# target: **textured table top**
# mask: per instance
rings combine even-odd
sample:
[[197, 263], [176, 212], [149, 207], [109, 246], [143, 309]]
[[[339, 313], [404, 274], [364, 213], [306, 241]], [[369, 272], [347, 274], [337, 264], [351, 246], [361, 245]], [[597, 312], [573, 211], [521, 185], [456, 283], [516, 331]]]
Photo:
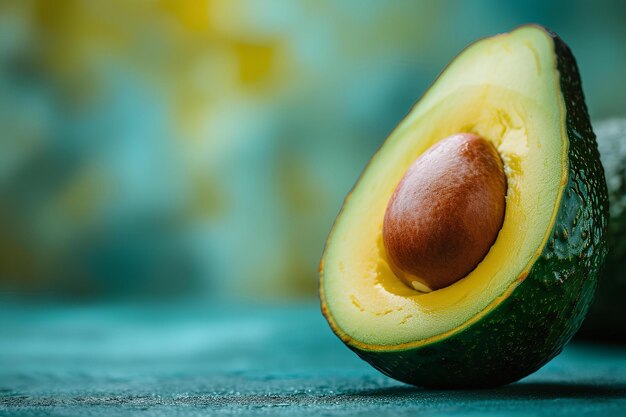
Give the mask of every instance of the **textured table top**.
[[315, 305], [271, 307], [234, 306], [187, 303], [172, 305], [28, 306], [5, 303], [0, 308], [0, 416], [61, 415], [65, 416], [136, 415], [313, 415], [437, 416], [454, 415], [550, 415], [596, 415], [601, 416], [626, 415], [626, 347], [570, 344], [562, 354], [538, 372], [519, 382], [499, 389], [472, 391], [432, 391], [411, 387], [385, 377], [360, 360], [333, 336]]

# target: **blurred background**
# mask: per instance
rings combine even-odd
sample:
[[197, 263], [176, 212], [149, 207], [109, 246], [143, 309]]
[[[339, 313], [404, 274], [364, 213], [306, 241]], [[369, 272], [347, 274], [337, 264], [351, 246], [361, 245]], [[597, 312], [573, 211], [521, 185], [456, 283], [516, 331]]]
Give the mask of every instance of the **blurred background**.
[[592, 120], [626, 115], [626, 24], [626, 3], [619, 1], [448, 1], [306, 0], [16, 1], [0, 1], [0, 294], [18, 297], [79, 300], [132, 299], [185, 299], [256, 300], [315, 299], [318, 265], [326, 237], [345, 196], [370, 157], [442, 69], [469, 42], [534, 21], [556, 30], [574, 51], [579, 63]]

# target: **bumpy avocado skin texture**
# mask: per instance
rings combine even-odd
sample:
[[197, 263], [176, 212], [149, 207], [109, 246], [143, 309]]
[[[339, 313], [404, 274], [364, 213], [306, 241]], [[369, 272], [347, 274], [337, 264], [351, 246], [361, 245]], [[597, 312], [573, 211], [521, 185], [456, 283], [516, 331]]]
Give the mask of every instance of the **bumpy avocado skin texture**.
[[609, 195], [610, 211], [608, 238], [609, 249], [604, 270], [599, 277], [598, 286], [595, 297], [588, 314], [577, 336], [583, 339], [598, 341], [620, 343], [626, 343], [626, 304], [624, 300], [626, 296], [626, 119], [615, 119], [594, 124], [602, 162], [603, 162]]
[[576, 62], [570, 50], [557, 35], [542, 28], [553, 39], [557, 65], [566, 113], [566, 128], [569, 141], [568, 157], [569, 165], [568, 179], [549, 241], [523, 281], [500, 305], [473, 324], [443, 340], [411, 349], [392, 351], [369, 351], [350, 346], [358, 355], [388, 376], [410, 384], [434, 388], [472, 388], [500, 386], [520, 379], [537, 370], [557, 355], [580, 327], [594, 294], [599, 270], [603, 264], [607, 252], [606, 233], [608, 214], [607, 188], [594, 134], [589, 119]]

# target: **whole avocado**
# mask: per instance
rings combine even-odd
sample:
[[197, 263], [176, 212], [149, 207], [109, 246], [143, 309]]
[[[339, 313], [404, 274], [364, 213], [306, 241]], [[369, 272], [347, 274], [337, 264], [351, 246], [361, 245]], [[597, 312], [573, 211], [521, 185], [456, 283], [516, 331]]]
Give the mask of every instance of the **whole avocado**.
[[608, 191], [610, 208], [610, 214], [608, 235], [609, 250], [606, 260], [604, 271], [599, 278], [597, 291], [587, 317], [578, 335], [581, 338], [598, 341], [626, 343], [626, 304], [624, 300], [626, 293], [626, 119], [611, 119], [594, 124], [602, 163], [604, 168]]

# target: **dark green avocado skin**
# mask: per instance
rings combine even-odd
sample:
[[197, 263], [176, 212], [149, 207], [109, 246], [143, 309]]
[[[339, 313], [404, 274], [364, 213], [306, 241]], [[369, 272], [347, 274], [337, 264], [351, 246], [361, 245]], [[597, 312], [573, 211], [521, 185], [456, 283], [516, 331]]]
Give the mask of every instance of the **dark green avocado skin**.
[[577, 337], [598, 342], [626, 343], [626, 119], [615, 119], [601, 122], [594, 125], [596, 130], [601, 159], [603, 163], [608, 187], [610, 210], [608, 237], [609, 250], [604, 270], [598, 281], [598, 288], [593, 302]]
[[597, 277], [607, 253], [606, 235], [608, 216], [608, 198], [604, 174], [584, 99], [578, 68], [570, 49], [557, 35], [542, 28], [553, 40], [562, 93], [566, 109], [566, 123], [569, 146], [568, 154], [569, 170], [568, 180], [550, 239], [526, 277], [505, 301], [477, 322], [443, 340], [412, 349], [393, 351], [366, 351], [350, 346], [359, 356], [390, 377], [413, 385], [435, 388], [475, 388], [499, 386], [516, 381], [534, 372], [557, 355], [580, 327], [596, 289]]

